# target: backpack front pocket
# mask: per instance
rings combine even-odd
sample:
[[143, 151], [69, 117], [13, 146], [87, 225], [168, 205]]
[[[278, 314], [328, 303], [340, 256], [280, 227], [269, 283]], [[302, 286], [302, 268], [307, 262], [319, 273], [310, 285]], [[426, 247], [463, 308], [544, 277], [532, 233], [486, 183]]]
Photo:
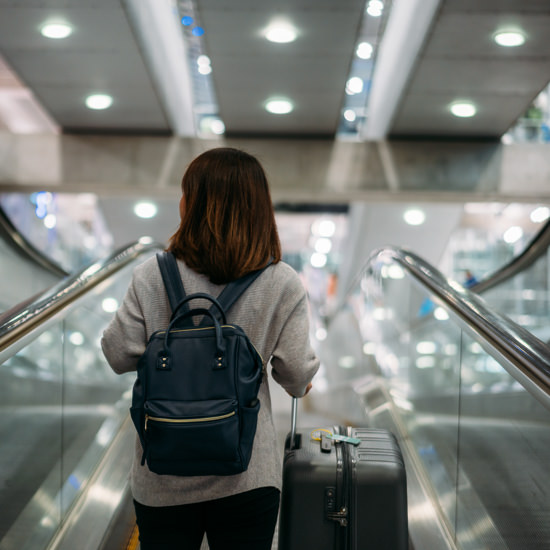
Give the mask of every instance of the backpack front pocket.
[[[205, 474], [191, 473], [179, 475], [204, 475], [210, 471], [208, 463], [234, 463], [240, 461], [239, 446], [239, 420], [237, 402], [233, 400], [213, 400], [209, 401], [175, 402], [166, 401], [145, 403], [145, 422], [144, 431], [147, 448], [146, 457], [151, 470], [171, 468], [176, 468], [179, 461], [183, 470], [187, 468], [192, 471], [204, 469]], [[162, 471], [156, 473], [171, 473]]]

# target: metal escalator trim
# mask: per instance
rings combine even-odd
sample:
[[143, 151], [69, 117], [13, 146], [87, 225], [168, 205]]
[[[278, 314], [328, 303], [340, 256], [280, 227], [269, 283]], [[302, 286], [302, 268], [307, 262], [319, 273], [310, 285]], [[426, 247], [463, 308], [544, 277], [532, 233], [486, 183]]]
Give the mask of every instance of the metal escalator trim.
[[470, 289], [477, 293], [481, 293], [502, 283], [523, 271], [529, 267], [537, 260], [546, 253], [550, 245], [550, 218], [543, 227], [520, 254], [494, 273], [483, 279], [479, 282], [473, 285]]
[[[131, 468], [133, 453], [127, 451], [133, 448], [135, 437], [135, 429], [128, 414], [114, 440], [106, 450], [104, 455], [81, 494], [71, 507], [53, 538], [49, 544], [47, 550], [73, 550], [81, 548], [92, 549], [100, 548], [102, 542], [120, 506], [124, 504], [125, 495], [129, 489], [128, 473]], [[109, 499], [102, 497], [107, 490]]]
[[387, 247], [377, 250], [370, 256], [361, 272], [361, 278], [368, 270], [373, 271], [387, 263], [397, 263], [425, 289], [439, 300], [455, 314], [465, 328], [475, 333], [483, 343], [504, 359], [502, 366], [547, 407], [550, 408], [550, 348], [528, 331], [503, 315], [491, 310], [482, 298], [458, 284], [447, 279], [435, 268], [410, 251], [392, 247]]
[[56, 263], [43, 254], [28, 241], [15, 227], [1, 206], [0, 206], [0, 234], [4, 235], [9, 245], [19, 254], [31, 259], [35, 263], [46, 269], [48, 271], [60, 277], [65, 277], [69, 274]]
[[162, 250], [165, 246], [148, 238], [143, 238], [127, 246], [121, 248], [102, 261], [93, 263], [74, 275], [66, 278], [44, 293], [31, 303], [12, 310], [12, 315], [0, 325], [0, 363], [2, 359], [2, 354], [13, 344], [29, 333], [42, 323], [49, 319], [90, 290], [122, 269], [141, 256], [154, 250]]

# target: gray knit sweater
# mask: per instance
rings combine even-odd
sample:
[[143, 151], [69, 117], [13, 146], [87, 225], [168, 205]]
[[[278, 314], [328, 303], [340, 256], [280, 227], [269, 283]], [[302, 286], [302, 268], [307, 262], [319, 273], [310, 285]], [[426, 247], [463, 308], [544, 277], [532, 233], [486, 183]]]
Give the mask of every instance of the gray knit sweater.
[[[301, 396], [320, 365], [310, 345], [307, 295], [298, 276], [287, 264], [281, 262], [267, 268], [230, 309], [227, 316], [228, 322], [242, 327], [266, 363], [270, 361], [272, 378], [292, 395]], [[142, 452], [141, 444], [136, 436], [133, 465], [130, 476], [132, 494], [138, 502], [151, 506], [169, 506], [203, 501], [227, 496], [265, 486], [281, 487], [281, 466], [279, 458], [282, 449], [277, 449], [277, 439], [272, 418], [268, 376], [264, 376], [258, 396], [261, 404], [252, 456], [248, 470], [242, 474], [227, 476], [181, 477], [155, 474], [140, 464]], [[136, 370], [137, 361], [144, 351], [149, 337], [156, 331], [165, 329], [169, 325], [170, 308], [156, 258], [154, 257], [135, 268], [132, 279], [123, 302], [103, 335], [101, 343], [104, 354], [114, 371], [119, 374]], [[204, 291], [217, 297], [224, 286], [211, 283], [208, 278], [193, 271], [179, 260], [178, 265], [187, 294]]]

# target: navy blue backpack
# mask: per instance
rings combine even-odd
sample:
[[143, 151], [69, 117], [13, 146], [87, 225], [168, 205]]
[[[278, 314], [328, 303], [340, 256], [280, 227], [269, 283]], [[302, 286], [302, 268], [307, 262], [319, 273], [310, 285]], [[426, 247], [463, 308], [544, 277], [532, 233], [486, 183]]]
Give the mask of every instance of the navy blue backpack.
[[[244, 291], [264, 270], [256, 271], [228, 284], [217, 299], [206, 293], [198, 293], [186, 296], [174, 256], [170, 253], [156, 254], [172, 310], [169, 328], [153, 333], [138, 364], [130, 413], [143, 447], [142, 466], [146, 461], [150, 470], [158, 474], [185, 476], [238, 474], [246, 470], [250, 461], [260, 405], [257, 397], [263, 373], [263, 360], [240, 326], [226, 324], [225, 313]], [[212, 303], [209, 309], [204, 307], [190, 308], [188, 303], [199, 298]], [[204, 316], [199, 325], [192, 323], [195, 316]]]

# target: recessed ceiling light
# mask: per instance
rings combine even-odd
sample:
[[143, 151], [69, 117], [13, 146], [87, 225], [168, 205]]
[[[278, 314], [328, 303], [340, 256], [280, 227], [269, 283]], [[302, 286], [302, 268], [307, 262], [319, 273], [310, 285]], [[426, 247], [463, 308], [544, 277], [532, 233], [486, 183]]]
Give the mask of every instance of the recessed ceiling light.
[[332, 241], [329, 239], [324, 237], [320, 237], [322, 238], [317, 239], [314, 245], [315, 251], [323, 254], [327, 254], [331, 251], [332, 247]]
[[69, 24], [61, 22], [57, 22], [55, 23], [48, 23], [44, 24], [41, 28], [41, 34], [45, 37], [53, 39], [62, 39], [67, 37], [71, 34], [73, 29]]
[[506, 230], [503, 236], [504, 241], [509, 244], [513, 244], [518, 241], [523, 237], [523, 229], [518, 226], [512, 226]]
[[311, 231], [312, 235], [322, 237], [330, 238], [335, 234], [336, 228], [334, 221], [327, 219], [323, 219], [314, 221], [311, 227]]
[[276, 43], [286, 43], [293, 42], [297, 37], [297, 32], [295, 28], [289, 23], [285, 21], [275, 21], [268, 26], [264, 33], [265, 38], [270, 41]]
[[315, 252], [311, 255], [310, 259], [310, 263], [313, 267], [317, 268], [321, 268], [325, 266], [327, 262], [327, 256], [324, 254], [316, 252]]
[[423, 211], [419, 209], [409, 209], [404, 213], [403, 217], [406, 223], [410, 225], [414, 225], [414, 226], [423, 224], [425, 220], [425, 215]]
[[104, 94], [94, 94], [86, 97], [86, 106], [91, 109], [97, 110], [101, 110], [109, 108], [113, 104], [113, 99], [110, 95]]
[[384, 6], [383, 2], [380, 0], [370, 0], [367, 7], [367, 12], [370, 16], [374, 17], [378, 17], [382, 15], [383, 8]]
[[370, 59], [372, 56], [373, 51], [373, 47], [370, 43], [366, 42], [362, 42], [357, 46], [356, 53], [356, 54], [359, 58], [364, 59]]
[[344, 118], [349, 122], [353, 122], [355, 121], [357, 116], [355, 111], [351, 109], [348, 109], [344, 111]]
[[222, 120], [220, 119], [213, 119], [210, 125], [211, 129], [212, 132], [217, 135], [221, 135], [225, 133], [225, 126]]
[[43, 222], [46, 228], [51, 229], [55, 227], [57, 223], [57, 219], [55, 214], [48, 214], [44, 217]]
[[454, 116], [465, 118], [474, 116], [476, 114], [477, 110], [474, 104], [468, 101], [458, 101], [451, 104], [449, 108], [451, 112]]
[[203, 75], [207, 75], [211, 73], [212, 71], [211, 62], [210, 58], [206, 55], [203, 54], [198, 56], [197, 61], [196, 59], [197, 63], [198, 72]]
[[535, 223], [540, 223], [547, 220], [550, 216], [550, 208], [544, 206], [540, 206], [531, 212], [530, 217], [531, 221]]
[[265, 106], [266, 110], [271, 113], [276, 114], [285, 114], [289, 113], [293, 110], [293, 106], [292, 102], [287, 99], [280, 98], [278, 99], [272, 99], [267, 102]]
[[134, 207], [134, 211], [135, 215], [141, 218], [147, 219], [155, 217], [157, 213], [157, 207], [154, 203], [148, 202], [139, 202]]
[[349, 95], [360, 94], [363, 90], [364, 84], [363, 80], [359, 77], [352, 77], [347, 81], [346, 86], [346, 93]]
[[203, 64], [205, 65], [198, 65], [198, 69], [197, 69], [200, 74], [205, 75], [211, 74], [212, 70], [211, 66], [209, 65]]
[[200, 122], [200, 130], [206, 134], [210, 134], [221, 135], [225, 133], [225, 126], [222, 120], [215, 116], [204, 116]]
[[525, 40], [525, 35], [521, 32], [517, 30], [502, 30], [494, 34], [493, 38], [496, 43], [501, 46], [508, 47], [516, 47], [524, 44]]

